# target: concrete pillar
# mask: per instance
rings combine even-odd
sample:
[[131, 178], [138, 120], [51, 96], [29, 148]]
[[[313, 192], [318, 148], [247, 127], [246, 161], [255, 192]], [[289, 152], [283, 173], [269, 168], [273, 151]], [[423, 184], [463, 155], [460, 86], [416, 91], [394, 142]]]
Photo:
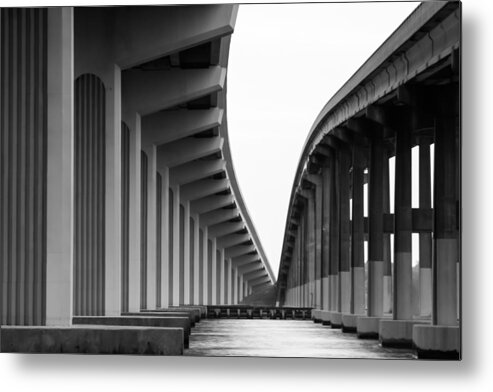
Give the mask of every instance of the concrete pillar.
[[161, 196], [162, 194], [161, 211], [162, 216], [161, 219], [162, 224], [161, 235], [161, 301], [162, 307], [167, 307], [170, 303], [168, 283], [170, 279], [169, 274], [169, 263], [171, 262], [169, 256], [169, 247], [171, 246], [169, 243], [169, 229], [170, 231], [169, 222], [169, 167], [164, 167], [159, 170], [162, 178], [162, 189]]
[[131, 131], [130, 135], [129, 178], [129, 270], [129, 312], [136, 312], [140, 311], [140, 292], [141, 250], [141, 117], [136, 113], [125, 113], [125, 121]]
[[156, 176], [157, 168], [157, 153], [156, 146], [149, 143], [147, 143], [142, 146], [148, 160], [147, 169], [147, 227], [147, 289], [146, 298], [147, 309], [156, 309], [156, 265], [157, 257], [156, 252], [157, 248], [156, 227], [157, 222], [156, 218], [157, 208], [156, 192], [157, 180]]
[[402, 128], [398, 129], [395, 136], [395, 146], [396, 150], [395, 165], [395, 183], [394, 212], [395, 216], [394, 251], [393, 320], [411, 320], [413, 315], [412, 306], [412, 216], [411, 195], [412, 165], [411, 158], [412, 136], [411, 129], [406, 125], [402, 124]]
[[105, 316], [117, 316], [121, 314], [121, 243], [122, 239], [121, 224], [122, 213], [121, 202], [121, 106], [121, 70], [117, 65], [113, 65], [108, 71], [108, 77], [105, 78], [106, 82], [106, 133], [105, 137], [106, 147], [105, 196], [105, 296]]
[[323, 166], [322, 169], [322, 234], [321, 238], [322, 244], [322, 309], [326, 311], [330, 310], [329, 295], [329, 276], [330, 244], [330, 209], [331, 183], [330, 179], [331, 169], [327, 166]]
[[232, 286], [233, 296], [232, 303], [236, 305], [237, 303], [238, 305], [238, 271], [236, 267], [233, 267], [232, 275]]
[[351, 284], [352, 290], [350, 308], [350, 313], [359, 315], [363, 315], [365, 310], [365, 289], [364, 250], [364, 171], [365, 165], [363, 148], [354, 145], [352, 153], [352, 210], [351, 255]]
[[191, 270], [190, 247], [190, 202], [185, 200], [184, 205], [184, 229], [183, 227], [184, 236], [183, 240], [184, 244], [184, 258], [184, 304], [191, 304], [191, 291], [190, 282]]
[[243, 298], [244, 290], [243, 274], [239, 274], [239, 279], [238, 296], [238, 303], [240, 303], [241, 302]]
[[73, 255], [74, 218], [73, 214], [74, 190], [73, 182], [74, 174], [74, 111], [73, 38], [73, 7], [48, 8], [47, 57], [47, 100], [47, 127], [46, 220], [47, 224], [46, 239], [46, 324], [67, 326], [72, 324], [73, 288]]
[[385, 153], [383, 142], [380, 138], [374, 138], [371, 143], [369, 175], [369, 207], [368, 209], [369, 215], [368, 274], [368, 296], [367, 315], [371, 317], [379, 317], [383, 316], [383, 277], [384, 273], [383, 250], [383, 193], [384, 183], [383, 179], [384, 167], [386, 162]]
[[[392, 286], [393, 286], [391, 254], [391, 240], [390, 233], [383, 233], [383, 257], [384, 265], [383, 288], [383, 313], [392, 313], [393, 302], [392, 297]], [[389, 162], [386, 154], [386, 157], [383, 167], [384, 184], [383, 195], [383, 209], [384, 213], [390, 213], [390, 195], [389, 172]]]
[[435, 132], [434, 209], [434, 224], [433, 285], [433, 296], [432, 321], [434, 325], [457, 326], [457, 270], [458, 248], [458, 209], [456, 203], [457, 198], [456, 175], [456, 167], [457, 163], [456, 152], [455, 130], [456, 126], [452, 104], [450, 108], [445, 108], [436, 119]]
[[307, 292], [306, 305], [313, 308], [316, 304], [315, 294], [316, 258], [316, 231], [315, 208], [315, 189], [310, 189], [307, 194], [308, 197], [306, 207], [307, 207], [306, 216], [306, 234], [307, 242], [306, 246], [307, 254], [307, 270], [308, 274], [306, 278], [306, 284]]
[[173, 227], [169, 229], [173, 231], [173, 243], [169, 245], [172, 246], [173, 252], [173, 274], [172, 278], [173, 282], [173, 297], [171, 301], [172, 305], [176, 306], [180, 305], [180, 290], [182, 282], [180, 280], [180, 186], [173, 186]]
[[[419, 300], [420, 316], [431, 317], [432, 291], [432, 237], [431, 233], [419, 233]], [[421, 137], [418, 139], [419, 147], [419, 209], [431, 209], [431, 178], [430, 155], [430, 146], [431, 138]]]
[[220, 279], [219, 283], [220, 289], [219, 288], [220, 297], [218, 303], [218, 304], [223, 305], [225, 304], [225, 296], [226, 292], [225, 281], [225, 253], [224, 249], [220, 249], [220, 256], [218, 262], [219, 273]]
[[349, 313], [351, 304], [351, 283], [352, 279], [350, 269], [350, 230], [349, 179], [350, 157], [347, 151], [340, 150], [338, 158], [339, 194], [339, 238], [340, 242], [339, 249], [339, 263], [340, 267], [339, 278], [339, 297], [338, 312]]
[[232, 260], [227, 258], [226, 263], [226, 278], [227, 282], [226, 289], [227, 287], [226, 294], [226, 304], [232, 304]]
[[208, 228], [204, 226], [203, 231], [203, 249], [202, 258], [203, 278], [202, 282], [203, 286], [202, 297], [202, 302], [205, 306], [209, 304], [208, 291], [209, 286], [208, 277], [208, 265], [209, 261], [208, 252]]
[[322, 277], [322, 240], [323, 234], [322, 230], [323, 222], [323, 193], [322, 180], [319, 175], [315, 190], [315, 302], [314, 304], [317, 309], [323, 309]]
[[329, 298], [330, 304], [329, 308], [331, 312], [336, 312], [340, 311], [339, 286], [339, 259], [340, 255], [339, 251], [340, 241], [339, 237], [340, 231], [339, 196], [339, 185], [336, 158], [333, 154], [330, 160], [330, 173], [329, 180], [330, 202], [330, 223], [329, 234], [330, 238], [329, 249]]
[[212, 258], [210, 264], [212, 268], [211, 278], [211, 282], [209, 283], [212, 288], [211, 293], [210, 303], [214, 305], [218, 303], [217, 300], [217, 292], [216, 288], [218, 283], [217, 280], [217, 240], [218, 239], [214, 238], [211, 240], [212, 245], [211, 254]]
[[201, 304], [200, 297], [201, 292], [200, 289], [201, 287], [200, 284], [200, 234], [199, 215], [197, 213], [194, 217], [194, 261], [193, 259], [194, 267], [194, 298], [193, 300], [194, 304]]

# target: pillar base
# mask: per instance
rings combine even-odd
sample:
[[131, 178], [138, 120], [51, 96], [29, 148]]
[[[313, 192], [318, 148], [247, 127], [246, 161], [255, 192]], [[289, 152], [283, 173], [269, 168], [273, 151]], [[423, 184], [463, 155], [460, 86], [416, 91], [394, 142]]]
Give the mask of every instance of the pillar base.
[[342, 322], [342, 332], [347, 333], [356, 333], [357, 331], [357, 319], [358, 317], [362, 317], [362, 315], [360, 315], [345, 313], [347, 314], [342, 314], [341, 320]]
[[428, 321], [418, 320], [392, 320], [382, 319], [379, 324], [379, 341], [383, 347], [413, 348], [413, 326], [419, 324], [428, 324]]
[[379, 325], [380, 321], [384, 317], [380, 317], [358, 316], [357, 321], [356, 330], [358, 338], [363, 339], [379, 339]]
[[335, 329], [336, 328], [341, 328], [342, 326], [342, 316], [341, 312], [330, 312], [330, 322], [331, 328]]
[[321, 310], [320, 309], [319, 314], [321, 321], [322, 325], [331, 325], [330, 318], [330, 313], [332, 312]]
[[460, 326], [418, 325], [413, 326], [413, 343], [419, 359], [437, 359], [460, 360], [461, 358], [460, 341]]
[[316, 323], [321, 323], [322, 321], [320, 314], [320, 310], [316, 309], [313, 309], [311, 313], [311, 316], [315, 324]]

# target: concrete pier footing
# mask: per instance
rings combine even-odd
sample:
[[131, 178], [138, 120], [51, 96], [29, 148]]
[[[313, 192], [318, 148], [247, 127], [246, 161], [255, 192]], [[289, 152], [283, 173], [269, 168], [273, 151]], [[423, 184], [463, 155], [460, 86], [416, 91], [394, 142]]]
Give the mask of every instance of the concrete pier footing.
[[460, 326], [454, 326], [420, 325], [415, 325], [412, 332], [414, 347], [417, 352], [418, 359], [446, 359], [457, 360], [461, 358], [460, 335]]
[[362, 317], [361, 315], [351, 314], [342, 314], [341, 319], [341, 324], [342, 332], [352, 333], [356, 333], [357, 331], [357, 318]]
[[358, 316], [356, 323], [356, 330], [358, 338], [363, 339], [379, 339], [379, 324], [382, 317]]
[[23, 326], [1, 326], [0, 331], [0, 351], [14, 353], [60, 353], [113, 354], [156, 355], [183, 355], [183, 328], [170, 328], [115, 326], [88, 326], [58, 327]]
[[429, 321], [421, 320], [386, 320], [382, 319], [379, 324], [379, 340], [382, 346], [387, 347], [402, 347], [411, 348], [413, 345], [413, 327], [418, 324], [429, 324]]
[[331, 328], [341, 328], [342, 324], [342, 316], [341, 312], [330, 312], [330, 322]]

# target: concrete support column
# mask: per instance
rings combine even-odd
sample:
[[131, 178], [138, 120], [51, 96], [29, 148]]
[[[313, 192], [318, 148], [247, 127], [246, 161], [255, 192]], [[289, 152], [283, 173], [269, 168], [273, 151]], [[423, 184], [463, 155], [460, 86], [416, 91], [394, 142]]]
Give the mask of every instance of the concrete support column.
[[455, 118], [451, 108], [444, 108], [442, 112], [436, 119], [435, 132], [434, 210], [435, 221], [433, 267], [433, 297], [432, 320], [434, 325], [457, 326], [457, 271], [458, 249], [458, 210], [457, 206], [456, 167], [457, 163], [456, 152], [456, 130]]
[[240, 303], [242, 301], [244, 293], [244, 289], [243, 274], [239, 274], [238, 297], [238, 303]]
[[224, 249], [220, 249], [220, 256], [218, 262], [219, 273], [220, 279], [219, 283], [220, 287], [219, 291], [220, 295], [219, 299], [218, 304], [223, 305], [225, 304], [225, 298], [226, 290], [225, 283], [226, 285], [225, 278], [225, 251]]
[[194, 257], [193, 261], [194, 265], [194, 304], [200, 304], [200, 292], [201, 294], [200, 287], [201, 289], [200, 282], [200, 233], [199, 216], [197, 213], [194, 217]]
[[331, 183], [330, 179], [331, 169], [327, 166], [323, 166], [322, 169], [322, 236], [321, 234], [322, 247], [322, 309], [326, 311], [330, 310], [329, 293], [329, 282], [330, 238], [330, 211]]
[[227, 284], [226, 289], [227, 287], [226, 298], [226, 304], [230, 305], [231, 304], [233, 299], [232, 292], [233, 287], [232, 280], [232, 260], [227, 258], [226, 263], [226, 272]]
[[330, 161], [329, 192], [330, 190], [330, 223], [329, 234], [330, 238], [329, 249], [329, 298], [330, 304], [329, 308], [331, 312], [336, 312], [340, 311], [339, 284], [339, 263], [340, 251], [339, 253], [340, 240], [339, 236], [340, 232], [340, 217], [339, 210], [340, 206], [339, 201], [339, 188], [338, 173], [336, 169], [336, 158], [333, 154]]
[[396, 150], [395, 165], [395, 191], [394, 204], [395, 222], [394, 245], [394, 270], [393, 301], [393, 320], [411, 320], [413, 315], [412, 306], [412, 215], [411, 194], [412, 166], [411, 157], [412, 135], [411, 130], [405, 125], [396, 132], [395, 141]]
[[202, 285], [203, 283], [202, 292], [203, 304], [206, 305], [211, 304], [209, 303], [208, 290], [209, 286], [208, 277], [208, 266], [209, 262], [208, 251], [208, 227], [203, 227], [203, 251], [202, 258], [203, 278]]
[[338, 161], [339, 191], [339, 238], [340, 242], [339, 249], [339, 263], [340, 267], [339, 278], [339, 297], [338, 312], [345, 313], [349, 313], [351, 305], [351, 285], [352, 279], [350, 269], [350, 205], [349, 201], [350, 197], [349, 180], [350, 156], [347, 151], [340, 150]]
[[323, 234], [322, 230], [323, 222], [323, 193], [322, 180], [319, 175], [315, 190], [315, 301], [314, 306], [318, 309], [323, 309], [322, 277], [323, 275], [322, 268], [322, 240]]
[[162, 225], [161, 234], [161, 303], [163, 307], [167, 307], [170, 303], [168, 283], [169, 285], [169, 263], [173, 261], [169, 257], [169, 251], [171, 244], [169, 244], [169, 230], [171, 229], [169, 226], [169, 167], [164, 167], [159, 170], [162, 178], [162, 185], [161, 220]]
[[184, 298], [184, 304], [190, 304], [192, 300], [191, 297], [191, 291], [190, 282], [191, 270], [190, 247], [190, 202], [185, 200], [184, 205], [184, 236], [183, 240], [184, 244]]
[[306, 302], [307, 306], [312, 307], [316, 306], [315, 292], [316, 260], [316, 236], [315, 203], [315, 189], [311, 189], [307, 192], [307, 196], [306, 227], [307, 232], [306, 234], [307, 242], [306, 246], [307, 254], [307, 271], [308, 273], [306, 279], [307, 295]]
[[157, 209], [156, 191], [157, 181], [156, 175], [157, 169], [157, 153], [156, 146], [152, 144], [146, 144], [142, 146], [148, 160], [147, 169], [147, 241], [147, 288], [146, 299], [147, 309], [156, 309], [156, 281], [157, 243], [156, 217]]
[[210, 263], [212, 268], [211, 275], [211, 282], [209, 283], [212, 288], [211, 292], [211, 296], [210, 300], [212, 305], [216, 305], [218, 303], [217, 300], [217, 292], [216, 288], [218, 283], [217, 280], [217, 239], [213, 238], [211, 243], [212, 243], [211, 255], [212, 257], [211, 263]]
[[[391, 240], [390, 233], [383, 233], [383, 257], [384, 265], [383, 288], [383, 313], [392, 313], [393, 301], [392, 290], [393, 284], [391, 254]], [[384, 214], [390, 213], [390, 195], [389, 172], [389, 163], [388, 158], [386, 158], [383, 167], [384, 184], [383, 195], [383, 208]]]
[[386, 157], [383, 142], [380, 138], [374, 138], [371, 144], [369, 175], [369, 217], [368, 276], [368, 298], [367, 315], [371, 317], [379, 317], [383, 316], [383, 277], [384, 273], [383, 250], [383, 197], [384, 185], [383, 176]]
[[[431, 233], [419, 233], [419, 292], [420, 316], [431, 317], [432, 291], [432, 237]], [[431, 138], [420, 137], [418, 141], [419, 145], [419, 209], [431, 209], [431, 178], [430, 155], [430, 146]]]
[[363, 315], [365, 310], [365, 293], [364, 248], [364, 171], [365, 165], [363, 148], [354, 145], [352, 153], [352, 209], [351, 254], [351, 284], [352, 290], [350, 308], [350, 313], [358, 315]]
[[233, 299], [233, 304], [238, 304], [238, 269], [235, 267], [233, 267], [232, 275], [232, 279], [233, 285], [232, 283]]
[[121, 94], [121, 70], [117, 65], [113, 65], [108, 71], [108, 77], [106, 77], [106, 131], [105, 140], [106, 144], [105, 199], [105, 316], [117, 316], [121, 314], [121, 263], [122, 239], [121, 222], [122, 218], [121, 197]]
[[173, 297], [171, 301], [172, 305], [176, 306], [180, 305], [180, 285], [184, 283], [180, 281], [180, 186], [173, 186], [173, 227], [169, 229], [173, 231], [173, 243], [169, 245], [172, 246], [173, 252], [173, 274], [172, 278], [173, 282]]
[[[125, 121], [131, 131], [130, 135], [129, 174], [129, 272], [129, 312], [140, 312], [140, 282], [141, 260], [141, 117], [135, 112], [125, 114]], [[167, 203], [163, 208], [167, 208]], [[168, 193], [166, 188], [166, 194]]]
[[48, 8], [47, 56], [48, 68], [47, 83], [47, 149], [46, 198], [47, 202], [46, 215], [47, 226], [46, 231], [46, 324], [67, 326], [72, 324], [73, 302], [73, 271], [74, 251], [73, 247], [74, 227], [73, 205], [74, 201], [74, 110], [73, 106], [74, 96], [73, 53], [74, 49], [73, 36], [73, 7]]

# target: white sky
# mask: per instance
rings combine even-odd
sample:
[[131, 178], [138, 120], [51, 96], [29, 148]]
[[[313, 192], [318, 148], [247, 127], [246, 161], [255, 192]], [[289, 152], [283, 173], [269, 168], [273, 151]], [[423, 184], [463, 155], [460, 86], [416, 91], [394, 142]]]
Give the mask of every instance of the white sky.
[[234, 166], [241, 192], [273, 270], [277, 276], [287, 211], [292, 185], [304, 142], [315, 119], [325, 104], [336, 92], [417, 6], [419, 2], [397, 2], [391, 3], [275, 4], [246, 4], [239, 7], [235, 30], [231, 42], [228, 70], [228, 129]]

